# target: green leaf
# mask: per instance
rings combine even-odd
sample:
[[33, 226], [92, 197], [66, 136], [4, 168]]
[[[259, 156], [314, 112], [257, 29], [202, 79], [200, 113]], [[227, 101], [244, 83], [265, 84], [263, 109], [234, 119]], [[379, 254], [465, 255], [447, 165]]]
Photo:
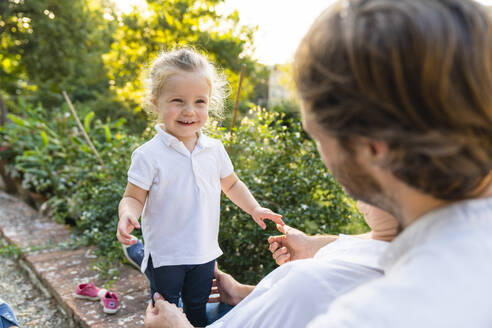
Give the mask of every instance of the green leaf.
[[19, 117], [12, 114], [8, 114], [8, 118], [14, 123], [19, 126], [23, 127], [28, 126], [30, 126], [30, 124], [26, 121]]
[[122, 118], [121, 118], [114, 124], [114, 128], [118, 128], [122, 126], [122, 125], [126, 123], [126, 119]]
[[43, 146], [44, 148], [48, 146], [49, 142], [48, 136], [47, 135], [45, 131], [41, 131], [41, 137], [43, 142]]
[[84, 119], [84, 127], [87, 133], [90, 131], [90, 126], [91, 122], [93, 119], [95, 115], [95, 113], [91, 111], [91, 112], [86, 115]]
[[111, 141], [112, 135], [111, 137], [111, 132], [108, 126], [109, 125], [104, 125], [103, 127], [105, 132], [106, 140], [107, 142]]

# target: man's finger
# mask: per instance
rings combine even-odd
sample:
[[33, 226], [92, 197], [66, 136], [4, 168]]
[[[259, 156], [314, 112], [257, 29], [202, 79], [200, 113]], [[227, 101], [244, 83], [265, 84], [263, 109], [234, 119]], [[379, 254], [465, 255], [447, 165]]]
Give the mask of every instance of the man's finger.
[[279, 244], [282, 244], [282, 242], [285, 238], [284, 234], [279, 236], [271, 236], [268, 238], [268, 242], [271, 244], [275, 242]]
[[285, 264], [285, 263], [290, 261], [290, 254], [282, 254], [284, 255], [280, 255], [276, 260], [276, 263], [279, 265]]
[[288, 251], [286, 247], [282, 247], [280, 248], [273, 253], [273, 255], [272, 255], [275, 260], [280, 256], [288, 253]]
[[274, 242], [270, 244], [269, 249], [270, 252], [273, 253], [280, 247], [280, 244], [276, 242]]
[[218, 266], [216, 262], [215, 264], [214, 271], [214, 277], [217, 279], [219, 279], [222, 274], [223, 276], [224, 272], [219, 269], [218, 270]]
[[162, 298], [159, 298], [155, 300], [154, 311], [155, 314], [157, 314], [162, 311], [164, 311], [165, 307], [168, 305], [170, 305], [170, 303], [169, 303]]
[[215, 262], [214, 271], [214, 277], [218, 272], [219, 271], [217, 262]]
[[208, 302], [209, 303], [217, 303], [221, 301], [220, 295], [216, 295], [218, 296], [209, 297]]

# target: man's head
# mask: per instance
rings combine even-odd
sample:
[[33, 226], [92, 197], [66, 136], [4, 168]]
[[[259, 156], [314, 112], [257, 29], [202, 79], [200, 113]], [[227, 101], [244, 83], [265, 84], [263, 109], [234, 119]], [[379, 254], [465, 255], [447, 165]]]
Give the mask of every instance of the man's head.
[[321, 154], [328, 167], [350, 194], [357, 198], [389, 210], [389, 196], [384, 187], [372, 173], [367, 163], [363, 162], [365, 152], [369, 153], [372, 163], [418, 191], [438, 199], [450, 201], [470, 197], [483, 183], [492, 170], [492, 26], [491, 19], [485, 8], [470, 0], [348, 0], [339, 2], [319, 17], [301, 43], [297, 51], [295, 62], [295, 77], [303, 106], [303, 119], [306, 130], [318, 141]]

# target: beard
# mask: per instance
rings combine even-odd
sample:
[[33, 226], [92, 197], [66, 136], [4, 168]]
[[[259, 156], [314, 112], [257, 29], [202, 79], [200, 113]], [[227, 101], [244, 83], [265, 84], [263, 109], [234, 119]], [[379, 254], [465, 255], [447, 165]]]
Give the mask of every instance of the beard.
[[364, 166], [359, 164], [353, 157], [347, 154], [343, 158], [342, 162], [331, 164], [331, 171], [334, 177], [342, 187], [346, 194], [353, 198], [374, 206], [386, 211], [394, 216], [401, 223], [401, 215], [397, 202], [390, 195], [386, 195], [384, 189], [377, 179], [372, 175], [368, 171]]

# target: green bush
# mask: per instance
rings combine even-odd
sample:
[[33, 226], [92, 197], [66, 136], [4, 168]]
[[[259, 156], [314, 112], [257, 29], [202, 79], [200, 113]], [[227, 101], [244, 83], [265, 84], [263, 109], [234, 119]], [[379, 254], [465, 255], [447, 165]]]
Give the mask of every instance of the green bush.
[[[121, 261], [123, 257], [115, 235], [118, 218], [117, 208], [126, 184], [131, 151], [151, 137], [153, 129], [147, 128], [142, 136], [134, 136], [125, 132], [123, 120], [103, 122], [94, 118], [94, 113], [82, 107], [80, 115], [85, 128], [104, 161], [104, 168], [88, 147], [67, 108], [58, 108], [47, 111], [40, 106], [32, 106], [21, 101], [23, 117], [10, 115], [11, 122], [0, 129], [0, 134], [8, 148], [0, 153], [0, 157], [8, 161], [7, 167], [11, 176], [22, 178], [24, 187], [50, 197], [49, 203], [56, 221], [71, 224], [82, 242], [97, 245], [101, 254], [111, 261]], [[223, 128], [213, 124], [208, 133], [223, 140], [226, 147], [231, 146], [230, 155], [238, 175], [246, 184], [261, 204], [283, 215], [285, 222], [310, 234], [321, 233], [360, 232], [366, 228], [352, 200], [345, 195], [321, 162], [314, 143], [303, 131], [298, 118], [288, 118], [282, 113], [253, 109], [235, 131], [232, 138]], [[218, 261], [222, 268], [244, 282], [253, 284], [276, 266], [268, 250], [267, 236], [278, 233], [270, 222], [266, 231], [261, 230], [249, 216], [224, 197], [221, 206], [220, 244], [224, 254]]]

